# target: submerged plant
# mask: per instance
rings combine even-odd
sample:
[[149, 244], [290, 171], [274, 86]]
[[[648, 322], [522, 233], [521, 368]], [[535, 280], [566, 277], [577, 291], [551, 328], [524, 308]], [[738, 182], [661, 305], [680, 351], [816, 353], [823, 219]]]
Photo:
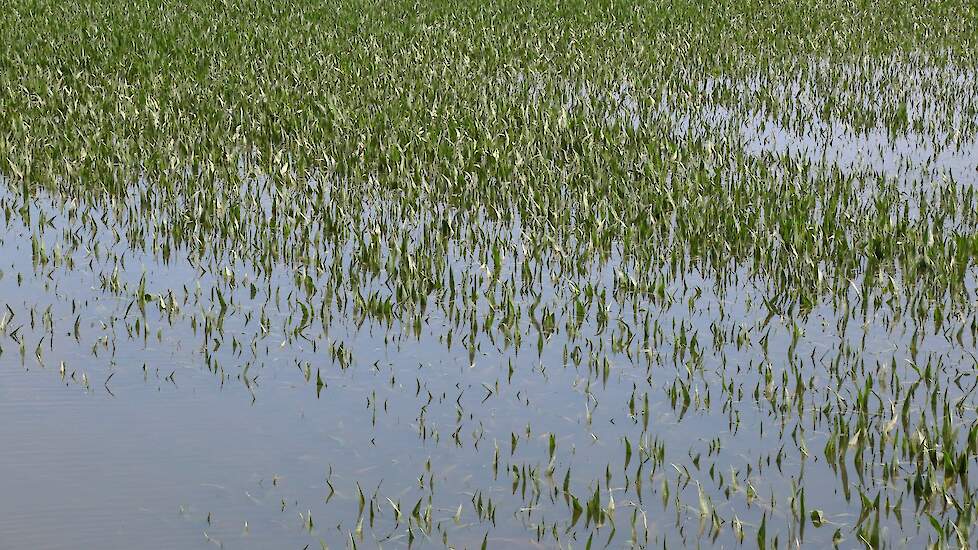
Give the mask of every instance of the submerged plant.
[[[707, 8], [696, 2], [381, 2], [8, 0], [0, 16], [0, 251], [0, 363], [58, 366], [57, 383], [109, 400], [140, 384], [155, 388], [157, 400], [204, 386], [237, 386], [256, 403], [268, 396], [276, 412], [313, 398], [314, 452], [327, 481], [294, 478], [322, 493], [313, 497], [269, 472], [266, 498], [248, 498], [279, 532], [250, 516], [206, 524], [205, 541], [473, 548], [508, 544], [570, 547], [708, 545], [971, 546], [978, 429], [975, 400], [978, 119], [978, 7], [967, 1], [917, 3], [720, 0]], [[215, 412], [233, 397], [212, 395]]]

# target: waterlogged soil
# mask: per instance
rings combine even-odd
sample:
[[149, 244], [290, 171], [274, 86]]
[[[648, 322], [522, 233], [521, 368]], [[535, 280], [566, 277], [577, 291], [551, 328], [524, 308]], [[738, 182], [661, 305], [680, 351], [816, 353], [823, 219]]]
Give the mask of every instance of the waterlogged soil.
[[974, 5], [786, 3], [776, 12], [743, 0], [723, 0], [710, 12], [688, 3], [605, 3], [587, 11], [540, 1], [433, 6], [422, 13], [405, 3], [188, 2], [171, 10], [132, 2], [13, 2], [0, 28], [0, 140], [0, 548], [376, 548], [973, 547], [978, 446], [978, 96]]
[[[782, 543], [859, 546], [867, 528], [897, 545], [920, 545], [937, 537], [930, 520], [956, 522], [974, 484], [975, 317], [968, 305], [919, 320], [884, 302], [866, 312], [839, 301], [818, 303], [800, 316], [765, 302], [768, 291], [740, 270], [723, 281], [694, 267], [666, 280], [645, 299], [617, 300], [611, 292], [590, 297], [554, 272], [540, 275], [539, 294], [513, 302], [526, 316], [502, 331], [490, 318], [509, 306], [490, 303], [483, 291], [515, 270], [521, 258], [504, 257], [498, 266], [469, 265], [463, 255], [449, 255], [448, 268], [480, 274], [471, 279], [475, 315], [460, 324], [457, 310], [432, 308], [413, 320], [378, 321], [346, 304], [311, 322], [329, 273], [297, 283], [293, 271], [279, 265], [259, 274], [245, 261], [227, 263], [223, 270], [204, 269], [176, 253], [166, 260], [124, 237], [125, 216], [38, 193], [25, 202], [7, 190], [1, 200], [20, 213], [8, 217], [2, 237], [3, 354], [0, 359], [1, 456], [0, 540], [9, 548], [128, 547], [303, 547], [308, 544], [466, 547], [583, 545], [592, 537], [603, 545], [705, 543], [721, 546], [754, 545], [759, 528]], [[595, 289], [619, 288], [621, 259], [616, 255], [583, 277]], [[906, 455], [909, 444], [961, 454], [932, 461]], [[583, 306], [547, 315], [547, 305], [568, 299]], [[863, 291], [854, 281], [843, 294], [856, 303]], [[353, 248], [333, 252], [346, 264]], [[965, 291], [974, 294], [974, 275], [969, 271]], [[519, 241], [518, 223], [507, 232]]]

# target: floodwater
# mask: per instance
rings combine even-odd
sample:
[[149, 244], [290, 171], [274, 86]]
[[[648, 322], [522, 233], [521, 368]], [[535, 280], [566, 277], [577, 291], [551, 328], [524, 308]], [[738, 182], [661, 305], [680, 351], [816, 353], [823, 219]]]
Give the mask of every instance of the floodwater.
[[[913, 437], [945, 450], [952, 439], [964, 446], [976, 421], [974, 311], [949, 306], [939, 322], [930, 308], [921, 316], [903, 315], [906, 305], [878, 304], [867, 313], [825, 300], [802, 317], [766, 305], [766, 288], [744, 268], [723, 284], [691, 265], [682, 277], [669, 279], [659, 300], [588, 300], [586, 317], [554, 306], [577, 294], [557, 273], [545, 274], [539, 299], [555, 313], [550, 330], [539, 309], [509, 331], [461, 322], [443, 308], [431, 307], [417, 323], [406, 319], [388, 325], [348, 312], [304, 324], [303, 291], [286, 265], [260, 275], [244, 261], [228, 261], [225, 270], [199, 269], [179, 250], [168, 259], [129, 240], [126, 223], [111, 213], [39, 193], [0, 232], [0, 548], [291, 548], [404, 546], [433, 547], [584, 547], [592, 536], [596, 547], [706, 545], [754, 545], [760, 525], [781, 544], [861, 546], [872, 534], [901, 547], [936, 541], [935, 522], [959, 521], [978, 479], [975, 467], [926, 491], [920, 474], [945, 467], [911, 462], [905, 452]], [[896, 178], [935, 178], [940, 171], [964, 186], [975, 183], [975, 153], [922, 151], [877, 132], [859, 139], [838, 136], [829, 154], [834, 165], [869, 158], [869, 168]], [[759, 149], [805, 155], [823, 142], [747, 124], [744, 139]], [[621, 258], [615, 257], [587, 277], [598, 289], [612, 287]], [[78, 237], [66, 212], [88, 208], [97, 222]], [[22, 205], [3, 179], [0, 201]], [[31, 237], [44, 219], [43, 255]], [[454, 257], [449, 264], [477, 272], [469, 258]], [[939, 446], [931, 436], [945, 425], [952, 431]], [[936, 158], [922, 172], [907, 158]], [[592, 517], [587, 503], [597, 494], [601, 517]], [[516, 306], [527, 312], [533, 297], [520, 294]], [[482, 300], [477, 317], [484, 322], [492, 308]], [[810, 520], [812, 511], [824, 513], [824, 526]], [[860, 285], [854, 280], [849, 295], [862, 299]], [[975, 294], [974, 276], [969, 272], [966, 293]], [[593, 320], [602, 306], [607, 322]]]

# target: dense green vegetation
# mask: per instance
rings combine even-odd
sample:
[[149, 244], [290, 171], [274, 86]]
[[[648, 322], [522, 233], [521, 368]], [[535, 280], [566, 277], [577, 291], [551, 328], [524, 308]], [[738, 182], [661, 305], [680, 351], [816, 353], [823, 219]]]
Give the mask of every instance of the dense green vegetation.
[[[978, 5], [973, 2], [691, 1], [631, 2], [182, 1], [7, 0], [0, 14], [0, 193], [7, 245], [30, 242], [31, 269], [17, 275], [46, 285], [36, 300], [10, 297], [0, 325], [0, 346], [43, 364], [45, 347], [73, 332], [71, 345], [104, 363], [105, 349], [140, 360], [140, 344], [195, 335], [200, 365], [224, 383], [243, 383], [261, 399], [260, 377], [280, 355], [318, 392], [362, 392], [370, 415], [400, 419], [419, 441], [398, 451], [416, 459], [402, 477], [371, 487], [353, 478], [319, 513], [331, 530], [315, 530], [311, 509], [302, 524], [314, 543], [373, 547], [379, 542], [478, 548], [510, 541], [562, 547], [717, 545], [967, 546], [973, 542], [978, 423], [975, 407], [978, 227]], [[57, 285], [90, 268], [100, 277], [96, 295], [121, 299], [108, 314]], [[439, 349], [434, 360], [486, 368], [429, 373], [404, 359], [410, 346]], [[476, 491], [456, 472], [434, 483], [430, 438], [440, 458], [476, 475]], [[329, 385], [370, 369], [390, 377], [342, 389]], [[89, 389], [66, 363], [59, 360], [62, 379]], [[83, 316], [104, 333], [81, 337]]]

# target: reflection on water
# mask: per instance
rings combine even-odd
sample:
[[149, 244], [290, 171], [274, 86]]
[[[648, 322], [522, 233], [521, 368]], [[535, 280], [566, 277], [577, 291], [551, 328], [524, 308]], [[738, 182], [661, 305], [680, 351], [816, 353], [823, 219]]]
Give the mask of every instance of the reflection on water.
[[[769, 535], [823, 546], [839, 539], [852, 546], [871, 536], [919, 547], [935, 534], [925, 513], [968, 527], [975, 473], [975, 315], [967, 300], [976, 290], [970, 263], [954, 296], [927, 300], [910, 279], [868, 268], [829, 292], [821, 287], [795, 301], [770, 298], [776, 293], [747, 258], [723, 271], [692, 260], [644, 273], [615, 246], [606, 260], [574, 266], [573, 252], [550, 242], [552, 262], [533, 256], [534, 239], [515, 222], [465, 219], [501, 243], [498, 251], [464, 247], [465, 227], [437, 226], [455, 239], [441, 254], [418, 244], [431, 242], [429, 221], [447, 216], [445, 208], [404, 217], [391, 229], [389, 204], [364, 204], [362, 223], [343, 247], [314, 241], [320, 268], [296, 272], [283, 263], [247, 261], [197, 236], [214, 255], [198, 258], [132, 228], [175, 228], [180, 220], [133, 221], [135, 195], [115, 205], [87, 205], [40, 193], [26, 201], [4, 180], [0, 199], [8, 213], [0, 237], [0, 442], [0, 546], [13, 548], [314, 547], [404, 545], [580, 547], [587, 543], [669, 545], [704, 543], [729, 546], [763, 527]], [[882, 128], [858, 135], [816, 122], [804, 136], [761, 117], [724, 119], [717, 109], [712, 134], [738, 135], [751, 155], [776, 154], [846, 170], [878, 172], [905, 185], [949, 175], [960, 186], [975, 183], [974, 140], [952, 150], [933, 148], [910, 133], [894, 139]], [[270, 218], [283, 197], [254, 195], [256, 217]], [[624, 85], [616, 96], [625, 109], [638, 110], [637, 92]], [[827, 265], [812, 265], [820, 286]], [[310, 234], [325, 227], [310, 219]], [[243, 202], [248, 191], [228, 191]]]

